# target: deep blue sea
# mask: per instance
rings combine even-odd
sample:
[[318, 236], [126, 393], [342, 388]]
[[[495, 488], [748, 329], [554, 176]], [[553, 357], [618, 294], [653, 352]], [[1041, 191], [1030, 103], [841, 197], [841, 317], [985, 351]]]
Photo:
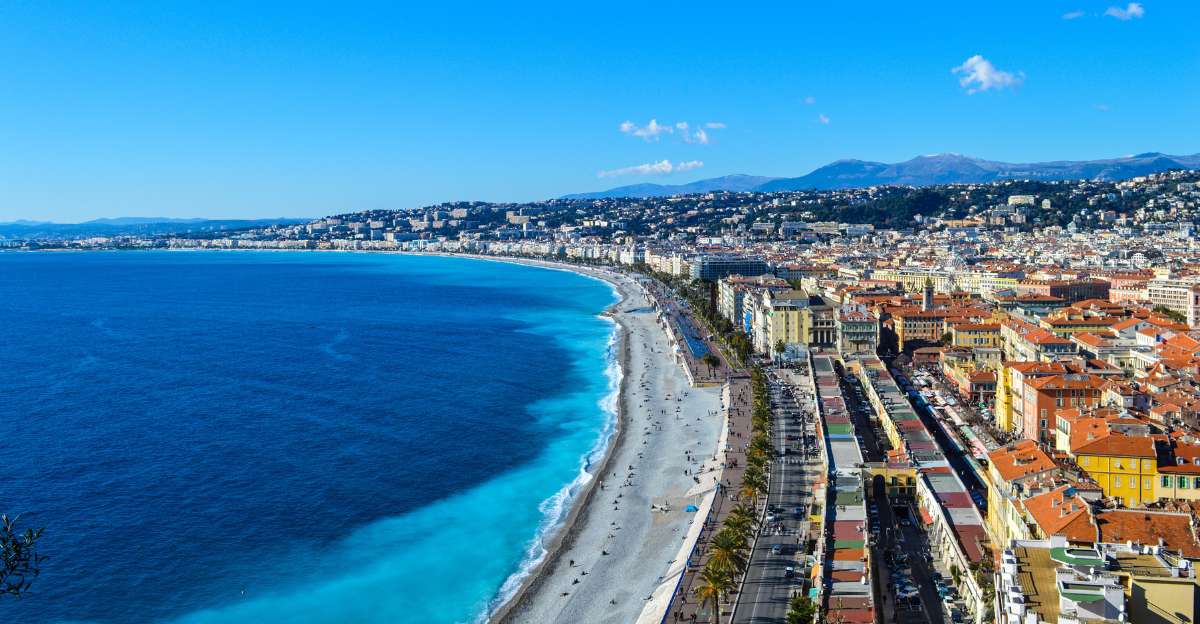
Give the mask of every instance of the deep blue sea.
[[556, 520], [611, 433], [616, 380], [612, 322], [597, 315], [615, 300], [610, 286], [572, 273], [468, 259], [355, 253], [161, 252], [0, 253], [0, 509], [46, 529], [40, 548], [49, 557], [31, 593], [19, 600], [0, 599], [0, 621], [28, 623], [429, 623], [473, 621], [540, 551], [535, 537]]

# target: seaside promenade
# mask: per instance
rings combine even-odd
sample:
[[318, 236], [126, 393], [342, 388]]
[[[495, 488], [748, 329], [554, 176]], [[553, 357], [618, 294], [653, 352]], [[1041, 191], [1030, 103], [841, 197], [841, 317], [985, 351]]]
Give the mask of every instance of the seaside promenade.
[[[694, 588], [698, 580], [697, 575], [708, 559], [708, 543], [732, 509], [737, 505], [737, 493], [741, 486], [742, 476], [746, 466], [745, 446], [751, 438], [751, 424], [752, 400], [750, 378], [746, 373], [734, 373], [727, 382], [723, 396], [726, 413], [727, 435], [725, 447], [721, 449], [724, 468], [721, 477], [721, 482], [698, 539], [687, 561], [683, 574], [666, 613], [665, 622], [711, 621], [713, 617], [713, 606], [701, 606], [694, 595]], [[730, 609], [732, 605], [723, 604], [720, 609]]]

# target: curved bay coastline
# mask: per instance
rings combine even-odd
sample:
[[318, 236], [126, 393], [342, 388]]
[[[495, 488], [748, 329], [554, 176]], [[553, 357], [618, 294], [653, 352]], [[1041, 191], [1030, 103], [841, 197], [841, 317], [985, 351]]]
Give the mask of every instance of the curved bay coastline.
[[[649, 593], [660, 594], [667, 573], [692, 523], [702, 519], [684, 511], [685, 503], [696, 499], [691, 487], [700, 457], [710, 458], [716, 471], [717, 418], [696, 418], [696, 428], [679, 422], [704, 411], [713, 416], [722, 405], [718, 390], [691, 388], [643, 288], [633, 277], [613, 270], [528, 258], [452, 253], [369, 251], [339, 251], [343, 253], [388, 254], [473, 259], [570, 272], [609, 284], [618, 300], [599, 313], [613, 322], [617, 382], [614, 392], [601, 398], [601, 405], [616, 404], [592, 451], [580, 458], [581, 475], [543, 503], [543, 507], [562, 494], [565, 498], [566, 510], [543, 509], [545, 523], [530, 537], [525, 557], [491, 596], [482, 596], [476, 621], [504, 622], [579, 621], [598, 622], [628, 622], [645, 620], [652, 610]], [[650, 428], [665, 432], [667, 424], [654, 421], [641, 432], [647, 453], [640, 453], [630, 437], [635, 424], [632, 409], [650, 406], [653, 395], [664, 422], [669, 419], [668, 407], [675, 406], [675, 430], [653, 437]], [[612, 491], [620, 470], [629, 473], [622, 510], [606, 508], [599, 496], [606, 478]], [[585, 566], [581, 553], [591, 553], [591, 571], [570, 569]], [[615, 540], [608, 521], [615, 517], [610, 526], [628, 530]], [[640, 389], [630, 383], [639, 370], [643, 373]], [[585, 576], [587, 589], [572, 592]], [[649, 370], [659, 372], [657, 379], [646, 381]], [[599, 462], [589, 461], [602, 452]]]
[[[570, 271], [608, 282], [617, 292], [620, 299], [605, 312], [618, 324], [620, 373], [616, 427], [603, 458], [582, 490], [574, 498], [570, 511], [560, 525], [541, 537], [544, 553], [510, 596], [498, 596], [487, 619], [499, 623], [562, 621], [613, 622], [659, 622], [663, 616], [658, 601], [671, 582], [670, 575], [689, 538], [695, 539], [690, 526], [703, 518], [686, 511], [687, 503], [699, 503], [705, 489], [694, 475], [719, 471], [718, 445], [720, 418], [704, 417], [688, 420], [697, 414], [715, 415], [723, 407], [718, 388], [693, 388], [671, 352], [672, 348], [644, 291], [633, 277], [610, 270], [535, 259], [461, 254], [435, 254], [450, 257], [464, 257]], [[632, 477], [609, 509], [599, 498], [602, 491], [611, 494], [619, 472], [627, 471]], [[637, 452], [634, 410], [648, 414], [640, 445], [651, 452]], [[609, 488], [599, 487], [608, 478]]]

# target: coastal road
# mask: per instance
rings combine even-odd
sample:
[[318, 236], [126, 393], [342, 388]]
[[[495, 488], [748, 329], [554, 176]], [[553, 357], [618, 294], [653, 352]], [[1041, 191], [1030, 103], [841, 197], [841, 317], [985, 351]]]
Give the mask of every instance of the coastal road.
[[[801, 588], [803, 572], [798, 562], [802, 557], [802, 543], [806, 540], [808, 509], [812, 478], [817, 473], [816, 460], [805, 459], [806, 433], [815, 436], [812, 402], [802, 398], [801, 389], [782, 382], [772, 373], [769, 378], [776, 436], [775, 445], [777, 453], [781, 453], [771, 465], [771, 480], [767, 498], [768, 514], [752, 552], [747, 573], [732, 622], [760, 624], [785, 622], [790, 596]], [[788, 577], [785, 570], [793, 567], [794, 576]], [[802, 513], [794, 513], [798, 507]]]

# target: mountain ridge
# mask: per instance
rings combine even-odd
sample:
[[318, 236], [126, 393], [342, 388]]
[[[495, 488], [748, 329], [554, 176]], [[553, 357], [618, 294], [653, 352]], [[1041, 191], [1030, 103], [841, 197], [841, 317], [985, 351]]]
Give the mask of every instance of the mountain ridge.
[[[563, 199], [595, 199], [625, 197], [655, 197], [716, 191], [767, 192], [806, 190], [824, 190], [882, 185], [926, 186], [940, 184], [996, 182], [1006, 180], [1030, 179], [1047, 181], [1076, 179], [1119, 180], [1175, 169], [1200, 169], [1200, 153], [1188, 155], [1170, 155], [1158, 152], [1146, 152], [1123, 157], [1091, 160], [1061, 160], [1026, 163], [1008, 163], [950, 153], [922, 155], [896, 164], [856, 159], [839, 159], [799, 177], [770, 177], [741, 174], [703, 179], [684, 184], [670, 185], [648, 183], [623, 186], [602, 191], [565, 195]], [[763, 180], [757, 184], [747, 188], [748, 180]]]

